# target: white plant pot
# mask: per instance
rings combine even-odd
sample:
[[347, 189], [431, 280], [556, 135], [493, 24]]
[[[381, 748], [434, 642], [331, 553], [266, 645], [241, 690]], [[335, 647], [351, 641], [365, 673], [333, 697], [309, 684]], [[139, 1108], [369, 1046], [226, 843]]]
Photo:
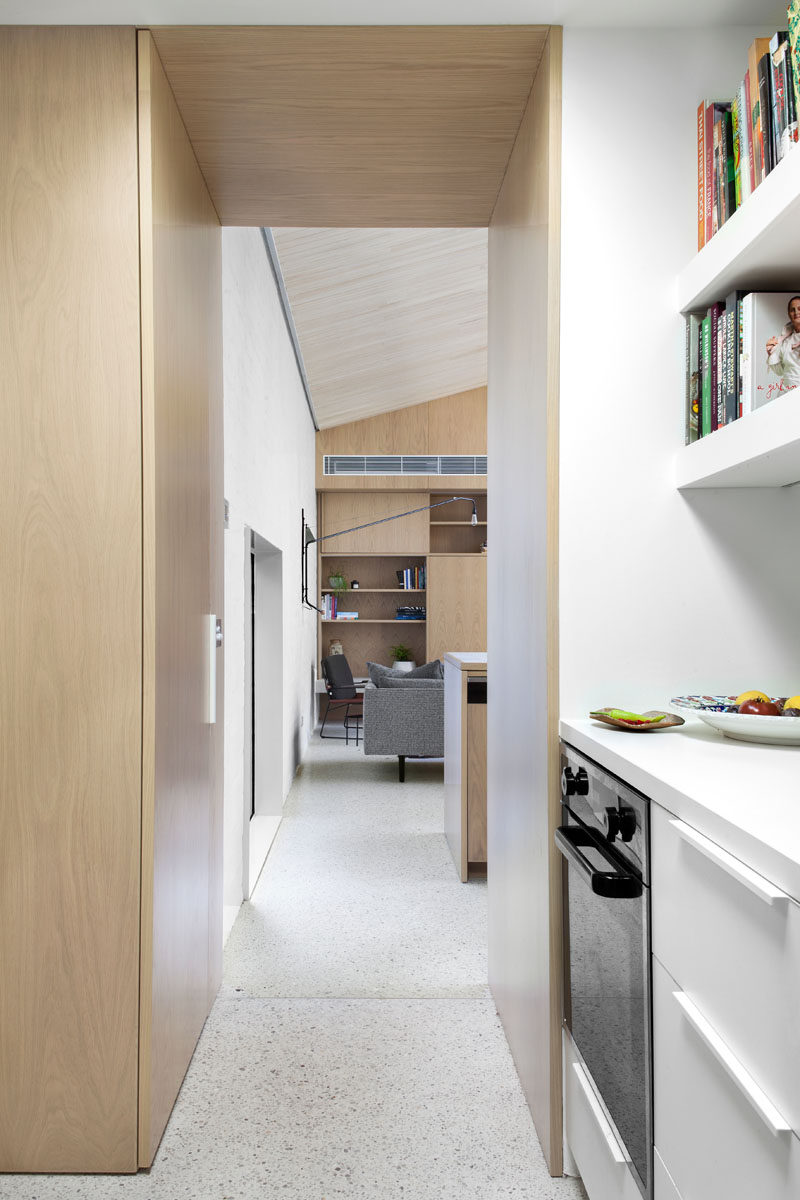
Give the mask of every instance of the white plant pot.
[[399, 661], [393, 660], [392, 666], [393, 670], [401, 673], [408, 672], [415, 668], [416, 664], [413, 660]]

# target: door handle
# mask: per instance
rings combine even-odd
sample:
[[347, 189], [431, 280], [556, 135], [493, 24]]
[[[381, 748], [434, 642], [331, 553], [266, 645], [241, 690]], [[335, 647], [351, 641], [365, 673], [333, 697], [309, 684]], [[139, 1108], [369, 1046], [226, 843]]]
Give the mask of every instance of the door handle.
[[673, 998], [680, 1007], [685, 1017], [709, 1050], [720, 1063], [773, 1135], [789, 1132], [793, 1129], [701, 1012], [683, 991], [672, 991]]

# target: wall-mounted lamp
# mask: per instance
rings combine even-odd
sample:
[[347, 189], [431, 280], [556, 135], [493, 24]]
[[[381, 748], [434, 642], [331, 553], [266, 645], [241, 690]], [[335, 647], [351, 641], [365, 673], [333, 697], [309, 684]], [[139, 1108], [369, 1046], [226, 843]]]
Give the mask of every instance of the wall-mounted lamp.
[[476, 526], [478, 522], [476, 502], [471, 498], [463, 496], [453, 496], [453, 497], [425, 506], [366, 523], [317, 538], [306, 524], [304, 510], [301, 510], [302, 533], [301, 537], [302, 553], [301, 594], [301, 604], [319, 612], [324, 611], [308, 600], [308, 547], [313, 544], [359, 530], [452, 503], [463, 499], [472, 505], [471, 525]]

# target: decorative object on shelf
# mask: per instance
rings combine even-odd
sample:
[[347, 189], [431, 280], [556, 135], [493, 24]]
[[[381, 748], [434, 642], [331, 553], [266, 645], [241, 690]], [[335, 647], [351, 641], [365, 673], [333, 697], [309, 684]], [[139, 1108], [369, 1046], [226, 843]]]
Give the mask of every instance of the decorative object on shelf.
[[[475, 527], [478, 523], [476, 502], [472, 497], [454, 496], [444, 500], [362, 524], [319, 537], [315, 536], [305, 521], [304, 510], [301, 510], [301, 549], [302, 553], [301, 570], [301, 604], [321, 613], [323, 610], [309, 601], [308, 596], [308, 546], [313, 544], [394, 520], [463, 500], [472, 505], [471, 524]], [[346, 590], [346, 583], [343, 579], [344, 586], [342, 590]]]
[[351, 581], [350, 586], [351, 590], [358, 590], [360, 585], [358, 580], [355, 579]]
[[405, 672], [412, 671], [416, 665], [413, 659], [411, 649], [405, 645], [400, 643], [390, 647], [390, 651], [393, 660], [392, 667], [394, 671]]
[[604, 707], [590, 712], [590, 717], [609, 726], [629, 732], [643, 732], [680, 726], [685, 723], [684, 719], [678, 715], [658, 710], [650, 710], [640, 714], [613, 707]]
[[337, 639], [332, 639], [329, 644], [329, 656], [340, 655], [344, 653], [341, 641]]
[[328, 582], [338, 601], [347, 592], [348, 588], [347, 581], [341, 568], [332, 568], [328, 577]]
[[[797, 711], [792, 704], [784, 698], [772, 697], [769, 702], [780, 710], [781, 715], [769, 715], [739, 711], [739, 702], [743, 696], [700, 695], [674, 696], [670, 702], [675, 707], [688, 710], [711, 727], [730, 739], [767, 744], [800, 745], [800, 716], [790, 715]], [[799, 699], [792, 696], [791, 701]]]

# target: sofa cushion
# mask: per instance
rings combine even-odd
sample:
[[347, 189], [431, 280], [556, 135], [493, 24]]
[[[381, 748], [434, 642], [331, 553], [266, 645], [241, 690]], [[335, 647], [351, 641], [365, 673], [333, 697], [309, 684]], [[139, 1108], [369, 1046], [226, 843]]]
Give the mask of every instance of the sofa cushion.
[[441, 660], [437, 659], [406, 672], [398, 672], [394, 668], [371, 662], [367, 663], [368, 676], [372, 682], [377, 683], [379, 677], [389, 675], [393, 677], [399, 676], [405, 679], [415, 678], [420, 679], [443, 679], [443, 669]]
[[413, 678], [426, 679], [443, 679], [443, 666], [440, 659], [436, 659], [413, 669], [405, 674]]
[[377, 688], [418, 689], [435, 689], [444, 690], [444, 681], [440, 679], [416, 678], [409, 678], [409, 673], [398, 673], [390, 671], [386, 674], [378, 676], [375, 681]]

